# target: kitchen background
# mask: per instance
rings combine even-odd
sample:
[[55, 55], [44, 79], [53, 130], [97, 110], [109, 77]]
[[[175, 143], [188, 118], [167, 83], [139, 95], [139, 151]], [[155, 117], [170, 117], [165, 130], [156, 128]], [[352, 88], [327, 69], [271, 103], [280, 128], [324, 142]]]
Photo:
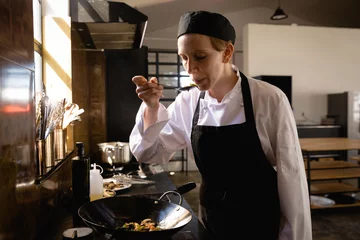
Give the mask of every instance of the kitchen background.
[[[139, 74], [161, 77], [163, 81], [174, 84], [174, 79], [184, 78], [182, 84], [186, 85], [186, 78], [177, 59], [170, 60], [176, 55], [176, 37], [178, 19], [185, 11], [201, 9], [221, 12], [233, 22], [237, 33], [235, 63], [242, 71], [250, 76], [268, 75], [291, 76], [292, 104], [298, 124], [319, 124], [328, 113], [327, 98], [328, 94], [360, 89], [360, 29], [357, 0], [336, 1], [314, 0], [282, 0], [281, 7], [290, 17], [280, 21], [274, 21], [269, 19], [281, 1], [272, 0], [200, 0], [196, 1], [184, 0], [165, 1], [155, 0], [124, 1], [133, 8], [130, 18], [134, 25], [129, 28], [137, 33], [132, 40], [136, 49], [129, 50], [125, 42], [122, 50], [111, 49], [103, 51], [96, 39], [89, 43], [82, 30], [81, 22], [109, 21], [115, 17], [106, 12], [106, 0], [75, 0], [71, 1], [45, 0], [0, 0], [0, 87], [0, 178], [1, 184], [0, 211], [0, 239], [34, 239], [40, 233], [61, 199], [68, 195], [71, 182], [70, 159], [73, 155], [74, 141], [84, 141], [86, 152], [96, 159], [97, 143], [109, 141], [126, 141], [138, 107], [140, 103], [134, 92], [135, 88], [131, 81], [131, 76]], [[80, 121], [68, 127], [68, 150], [66, 156], [60, 160], [43, 175], [38, 174], [36, 162], [36, 137], [35, 126], [37, 98], [44, 89], [51, 98], [59, 100], [65, 98], [85, 109]], [[177, 93], [170, 87], [163, 103], [168, 104]], [[169, 170], [180, 170], [182, 161], [163, 166]], [[189, 159], [189, 170], [196, 170], [193, 160]], [[100, 30], [96, 25], [89, 25], [88, 29]], [[162, 61], [170, 65], [161, 71]], [[169, 66], [176, 66], [176, 72], [169, 71]]]

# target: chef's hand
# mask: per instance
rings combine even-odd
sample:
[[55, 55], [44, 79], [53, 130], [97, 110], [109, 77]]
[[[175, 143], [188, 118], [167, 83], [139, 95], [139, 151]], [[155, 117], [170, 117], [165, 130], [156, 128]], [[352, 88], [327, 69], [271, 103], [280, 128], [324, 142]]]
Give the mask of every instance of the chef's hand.
[[163, 86], [159, 84], [156, 78], [157, 77], [152, 77], [148, 82], [145, 77], [138, 75], [140, 76], [133, 76], [132, 81], [136, 84], [137, 88], [136, 89], [136, 94], [137, 92], [139, 98], [144, 101], [145, 104], [150, 108], [154, 109], [158, 109], [159, 105], [160, 98], [163, 96]]

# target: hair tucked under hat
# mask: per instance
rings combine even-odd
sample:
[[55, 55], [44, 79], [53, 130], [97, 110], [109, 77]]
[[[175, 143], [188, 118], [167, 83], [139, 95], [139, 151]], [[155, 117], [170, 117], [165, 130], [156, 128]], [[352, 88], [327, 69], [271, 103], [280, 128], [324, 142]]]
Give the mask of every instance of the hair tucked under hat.
[[227, 41], [231, 41], [234, 45], [236, 36], [235, 30], [227, 18], [222, 15], [217, 13], [213, 13], [205, 11], [196, 11], [192, 12], [188, 12], [181, 16], [179, 23], [178, 33], [177, 38], [185, 34], [191, 33], [195, 33], [209, 36], [213, 37]]

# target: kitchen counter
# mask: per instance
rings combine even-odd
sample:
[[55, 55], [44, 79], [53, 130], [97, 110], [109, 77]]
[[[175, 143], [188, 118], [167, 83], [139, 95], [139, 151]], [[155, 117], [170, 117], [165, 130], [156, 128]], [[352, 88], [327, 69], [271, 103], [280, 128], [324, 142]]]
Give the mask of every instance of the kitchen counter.
[[[176, 189], [179, 186], [175, 186], [167, 175], [159, 165], [142, 165], [142, 169], [148, 178], [145, 179], [154, 181], [155, 183], [150, 185], [142, 184], [134, 184], [129, 188], [117, 192], [117, 195], [142, 195], [156, 199], [162, 194], [167, 191]], [[62, 233], [66, 230], [73, 227], [71, 211], [71, 197], [65, 197], [59, 206], [58, 211], [54, 213], [49, 222], [47, 227], [38, 234], [39, 235], [36, 240], [44, 239], [62, 240]], [[198, 218], [184, 198], [183, 199], [182, 206], [191, 212], [192, 216], [192, 220], [177, 233], [172, 238], [172, 240], [190, 239], [206, 239], [205, 230]], [[103, 236], [100, 236], [95, 233], [94, 240], [110, 239]], [[175, 196], [174, 197], [170, 197], [174, 203], [178, 204], [179, 198]]]

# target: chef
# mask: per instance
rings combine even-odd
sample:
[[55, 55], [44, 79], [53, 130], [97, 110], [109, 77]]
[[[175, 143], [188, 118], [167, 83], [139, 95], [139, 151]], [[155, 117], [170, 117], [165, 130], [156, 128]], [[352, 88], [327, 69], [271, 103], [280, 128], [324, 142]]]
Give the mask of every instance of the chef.
[[220, 14], [204, 11], [186, 12], [180, 19], [177, 37], [178, 53], [186, 70], [196, 87], [180, 93], [168, 108], [159, 102], [164, 88], [158, 83], [156, 78], [146, 79], [142, 76], [136, 76], [132, 79], [136, 86], [136, 92], [142, 103], [136, 117], [136, 122], [130, 137], [130, 149], [139, 162], [166, 164], [177, 151], [185, 148], [189, 149], [202, 176], [199, 217], [209, 233], [212, 239], [233, 239], [234, 233], [237, 239], [257, 239], [312, 240], [311, 219], [308, 186], [294, 116], [289, 102], [285, 94], [278, 88], [268, 83], [244, 75], [232, 62], [236, 35], [235, 30], [227, 18]]

